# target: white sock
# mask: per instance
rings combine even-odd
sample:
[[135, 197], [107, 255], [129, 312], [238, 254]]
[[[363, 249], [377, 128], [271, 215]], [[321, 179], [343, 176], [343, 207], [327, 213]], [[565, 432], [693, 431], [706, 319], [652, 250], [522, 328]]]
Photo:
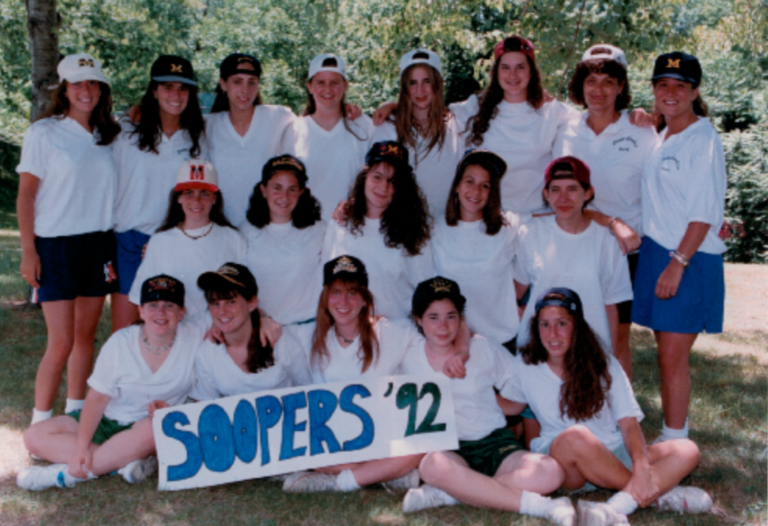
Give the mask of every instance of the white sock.
[[79, 400], [67, 398], [65, 408], [65, 414], [68, 414], [72, 412], [77, 410], [81, 410], [84, 404], [84, 400]]
[[612, 496], [607, 502], [613, 509], [622, 514], [628, 515], [634, 512], [638, 507], [637, 503], [629, 493], [622, 491], [620, 491]]
[[689, 434], [688, 419], [686, 419], [683, 429], [679, 429], [669, 428], [664, 422], [662, 430], [662, 436], [664, 436], [666, 440], [683, 439], [687, 439]]
[[44, 421], [52, 417], [52, 410], [45, 411], [41, 411], [33, 408], [33, 414], [32, 418], [31, 425]]
[[359, 490], [361, 488], [355, 479], [352, 470], [347, 469], [338, 474], [336, 478], [336, 484], [339, 489], [346, 492], [351, 491]]
[[523, 514], [540, 517], [544, 517], [549, 510], [552, 499], [533, 492], [523, 491], [521, 499], [520, 513]]

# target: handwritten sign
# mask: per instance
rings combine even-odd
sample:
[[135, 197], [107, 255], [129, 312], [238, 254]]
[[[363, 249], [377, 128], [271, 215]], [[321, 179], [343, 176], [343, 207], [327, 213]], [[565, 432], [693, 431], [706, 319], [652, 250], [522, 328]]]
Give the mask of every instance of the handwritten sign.
[[439, 375], [425, 376], [394, 376], [361, 381], [297, 387], [261, 392], [168, 408], [156, 412], [153, 421], [159, 464], [159, 490], [174, 490], [210, 486], [333, 465], [436, 451], [457, 449], [458, 445], [449, 379]]

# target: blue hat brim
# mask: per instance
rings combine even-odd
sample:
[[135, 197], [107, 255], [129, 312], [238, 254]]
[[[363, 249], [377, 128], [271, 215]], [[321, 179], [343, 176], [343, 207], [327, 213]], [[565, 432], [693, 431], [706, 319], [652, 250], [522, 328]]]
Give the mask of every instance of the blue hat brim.
[[158, 82], [178, 82], [189, 85], [197, 86], [197, 82], [193, 80], [183, 77], [170, 75], [168, 76], [164, 76], [152, 77], [152, 80]]

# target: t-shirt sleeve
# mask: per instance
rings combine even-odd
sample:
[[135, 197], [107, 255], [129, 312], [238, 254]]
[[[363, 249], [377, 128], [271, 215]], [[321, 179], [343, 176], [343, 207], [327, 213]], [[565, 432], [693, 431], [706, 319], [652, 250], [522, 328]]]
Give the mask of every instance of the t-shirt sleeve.
[[321, 264], [323, 264], [333, 258], [330, 256], [332, 255], [337, 231], [340, 227], [335, 219], [330, 219], [326, 228], [324, 235], [321, 256]]
[[633, 295], [628, 266], [627, 259], [622, 253], [615, 239], [609, 235], [604, 241], [602, 262], [604, 266], [600, 275], [602, 291], [605, 305], [611, 305], [626, 301], [632, 300]]
[[524, 391], [520, 382], [520, 378], [519, 374], [523, 365], [521, 361], [514, 357], [505, 349], [498, 344], [489, 340], [488, 343], [494, 355], [495, 387], [499, 390], [499, 394], [503, 397], [509, 400], [519, 402], [527, 402]]
[[433, 253], [431, 242], [427, 242], [421, 249], [421, 253], [415, 256], [405, 258], [411, 284], [415, 287], [421, 282], [436, 276]]
[[630, 417], [634, 417], [640, 422], [645, 417], [636, 399], [629, 381], [626, 375], [617, 360], [609, 355], [609, 370], [612, 380], [611, 387], [608, 393], [608, 400], [613, 418], [617, 422], [623, 418]]
[[292, 124], [286, 127], [282, 135], [280, 143], [280, 148], [281, 154], [288, 154], [295, 155], [296, 150], [297, 136], [295, 128], [298, 121], [299, 120], [295, 120]]
[[313, 383], [310, 371], [307, 356], [302, 349], [302, 345], [296, 335], [291, 331], [285, 330], [276, 347], [275, 351], [279, 353], [279, 360], [282, 364], [293, 385], [298, 386], [310, 385]]
[[119, 394], [117, 386], [117, 379], [120, 362], [119, 358], [122, 353], [131, 351], [127, 347], [130, 343], [130, 339], [129, 335], [134, 332], [130, 327], [117, 332], [111, 336], [103, 346], [99, 353], [92, 373], [88, 380], [88, 385], [93, 389], [112, 398], [116, 398]]
[[42, 180], [47, 176], [46, 164], [46, 160], [49, 156], [50, 145], [47, 136], [45, 122], [39, 122], [34, 124], [27, 129], [24, 136], [20, 162], [16, 169], [17, 173], [29, 173]]
[[723, 147], [715, 131], [711, 130], [709, 135], [701, 134], [695, 137], [688, 147], [691, 161], [691, 165], [687, 175], [689, 178], [686, 199], [686, 219], [688, 223], [695, 222], [707, 223], [719, 230], [724, 214], [726, 184], [727, 180]]
[[521, 225], [518, 230], [516, 238], [516, 256], [513, 262], [513, 272], [514, 280], [524, 285], [530, 285], [531, 281], [529, 274], [526, 267], [526, 261], [527, 253], [530, 249], [530, 240], [528, 240], [529, 232], [529, 227], [526, 225]]
[[463, 133], [469, 119], [476, 115], [479, 110], [479, 103], [476, 95], [472, 94], [467, 100], [460, 102], [455, 102], [449, 105], [449, 109], [454, 115], [456, 117], [459, 133]]
[[247, 243], [245, 237], [239, 232], [235, 231], [234, 251], [236, 260], [234, 262], [245, 265], [246, 264], [247, 248]]
[[219, 398], [221, 394], [217, 387], [212, 371], [213, 364], [210, 359], [208, 345], [201, 344], [196, 357], [195, 364], [195, 380], [192, 388], [188, 394], [189, 398], [200, 401], [210, 400]]

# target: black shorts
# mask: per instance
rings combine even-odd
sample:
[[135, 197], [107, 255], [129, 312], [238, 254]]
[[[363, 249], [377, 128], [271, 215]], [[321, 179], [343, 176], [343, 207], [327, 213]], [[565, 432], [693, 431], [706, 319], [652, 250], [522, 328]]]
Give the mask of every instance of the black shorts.
[[459, 441], [459, 449], [455, 452], [466, 461], [470, 468], [492, 478], [504, 460], [510, 455], [520, 450], [525, 449], [509, 428], [499, 428], [484, 438], [474, 441]]
[[41, 275], [39, 282], [38, 296], [40, 302], [64, 300], [73, 300], [78, 297], [103, 297], [118, 290], [118, 281], [116, 271], [116, 243], [113, 231], [87, 233], [78, 235], [47, 238], [37, 236], [35, 243], [41, 264]]
[[[619, 317], [619, 324], [627, 324], [631, 323], [632, 300], [622, 302], [617, 305]], [[631, 283], [634, 290], [635, 275], [639, 258], [639, 252], [635, 252], [627, 256], [627, 260], [629, 268]]]

